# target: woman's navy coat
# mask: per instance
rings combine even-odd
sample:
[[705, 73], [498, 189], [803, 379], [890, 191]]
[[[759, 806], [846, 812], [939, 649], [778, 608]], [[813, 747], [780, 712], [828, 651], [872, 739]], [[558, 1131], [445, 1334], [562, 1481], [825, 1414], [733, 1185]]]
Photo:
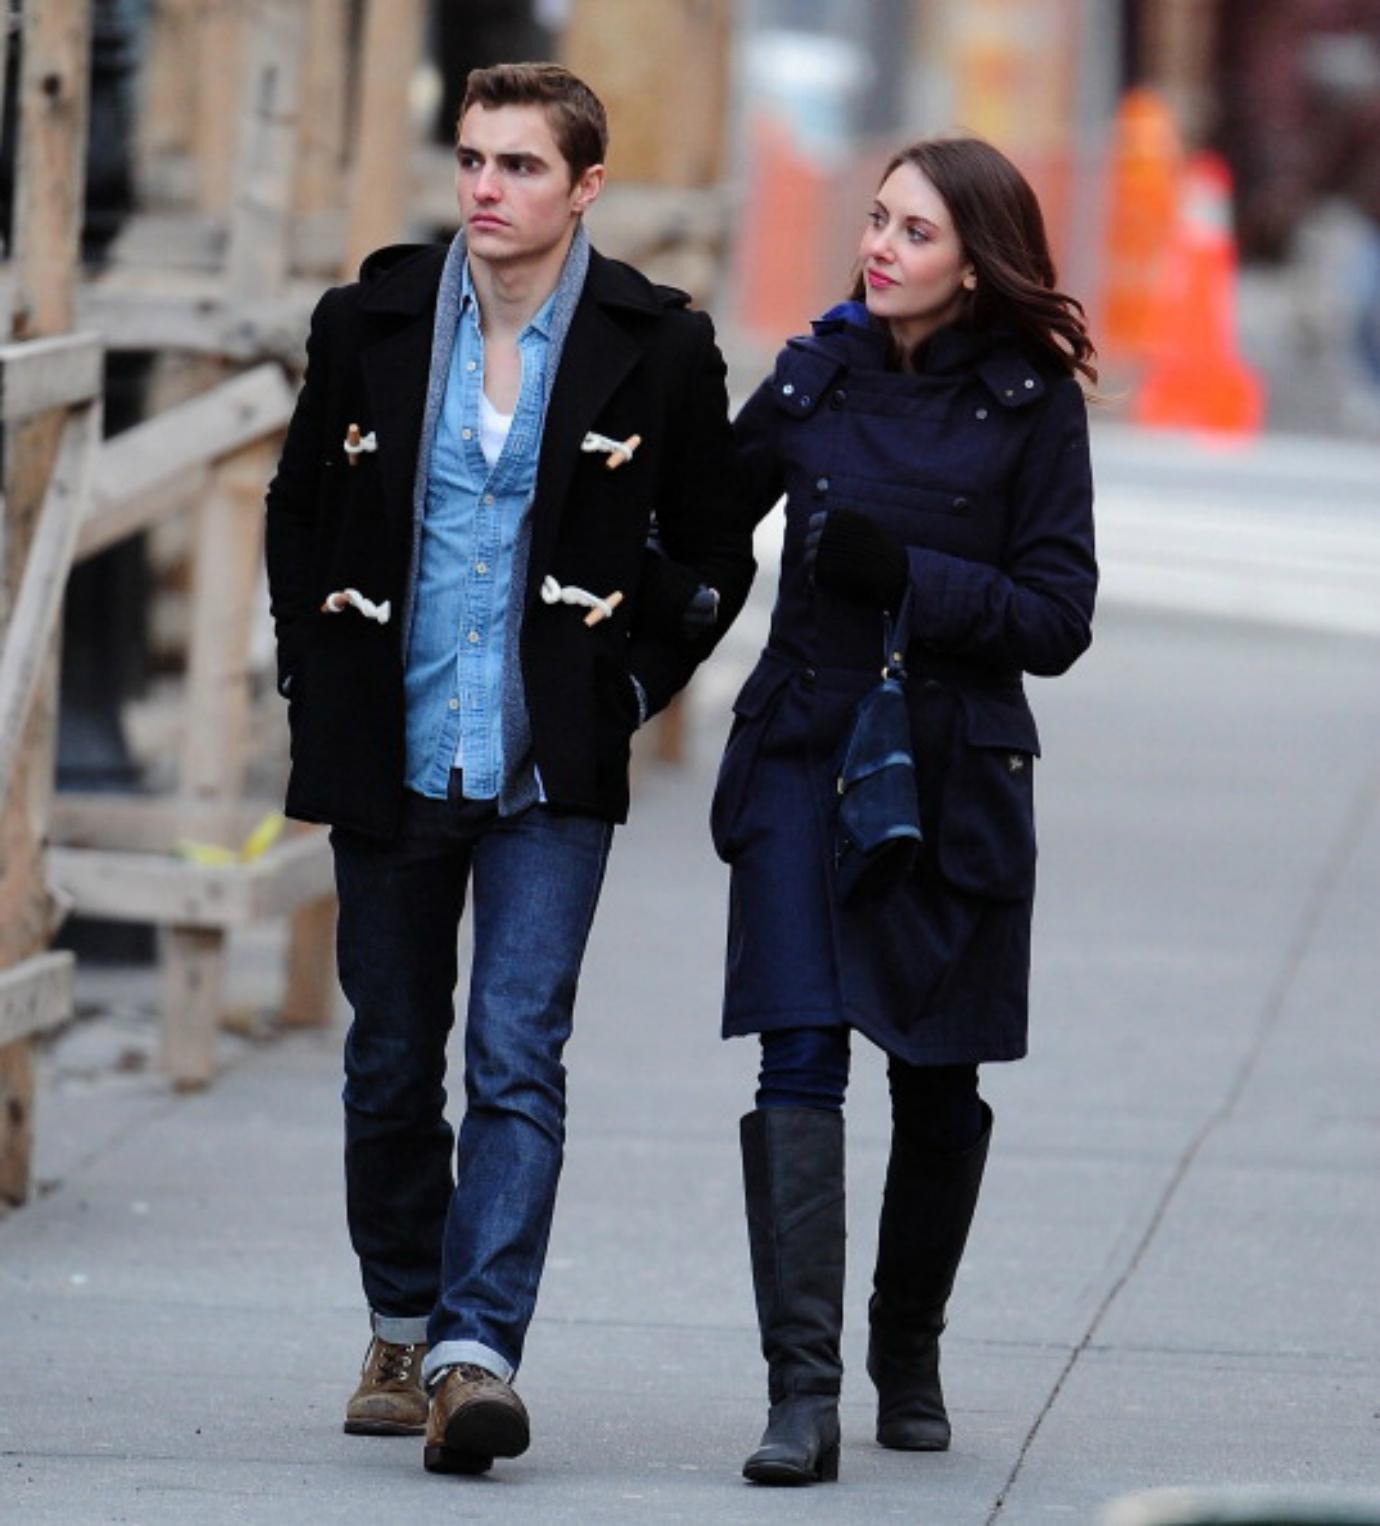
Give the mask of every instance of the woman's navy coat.
[[[1030, 925], [1035, 877], [1033, 767], [1040, 748], [1021, 675], [1063, 673], [1088, 646], [1096, 585], [1086, 408], [1077, 381], [1000, 335], [953, 326], [931, 337], [918, 375], [886, 369], [886, 340], [859, 304], [845, 304], [787, 346], [735, 424], [746, 509], [757, 520], [784, 494], [788, 495], [780, 584], [767, 647], [740, 694], [712, 808], [715, 847], [732, 869], [724, 1034], [846, 1022], [910, 1063], [953, 1064], [1018, 1058], [1026, 1049]], [[837, 506], [870, 516], [908, 549], [913, 597], [908, 692], [925, 840], [915, 872], [903, 886], [871, 901], [840, 904], [833, 892], [831, 853], [837, 762], [854, 704], [880, 678], [886, 617], [854, 600], [811, 585], [802, 559], [809, 516]]]

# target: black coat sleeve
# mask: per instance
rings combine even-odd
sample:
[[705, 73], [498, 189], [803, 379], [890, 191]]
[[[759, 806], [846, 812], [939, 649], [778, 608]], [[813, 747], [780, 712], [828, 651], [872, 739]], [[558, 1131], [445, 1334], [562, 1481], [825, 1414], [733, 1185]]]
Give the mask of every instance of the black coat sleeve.
[[1092, 511], [1093, 496], [1085, 399], [1075, 379], [1064, 378], [1054, 387], [1042, 417], [1027, 443], [1012, 487], [1009, 504], [1010, 530], [1001, 568], [914, 546], [907, 548], [913, 589], [912, 635], [937, 651], [1048, 677], [1065, 672], [1089, 645], [1097, 582]]
[[[676, 409], [679, 427], [667, 453], [656, 512], [660, 546], [675, 568], [653, 568], [646, 619], [636, 620], [631, 632], [628, 666], [647, 694], [649, 714], [658, 711], [687, 682], [695, 667], [708, 655], [744, 605], [754, 572], [750, 531], [734, 515], [733, 449], [728, 416], [725, 364], [714, 339], [712, 322], [699, 312], [683, 315], [693, 326], [692, 350], [684, 367], [684, 379]], [[713, 630], [691, 641], [674, 633], [656, 602], [666, 597], [668, 585], [679, 592], [703, 583], [716, 589], [720, 595], [719, 618]]]
[[323, 439], [330, 311], [335, 292], [328, 291], [314, 309], [307, 345], [307, 367], [278, 465], [266, 493], [265, 557], [278, 657], [278, 688], [287, 694], [308, 627], [317, 612], [311, 577], [324, 445]]

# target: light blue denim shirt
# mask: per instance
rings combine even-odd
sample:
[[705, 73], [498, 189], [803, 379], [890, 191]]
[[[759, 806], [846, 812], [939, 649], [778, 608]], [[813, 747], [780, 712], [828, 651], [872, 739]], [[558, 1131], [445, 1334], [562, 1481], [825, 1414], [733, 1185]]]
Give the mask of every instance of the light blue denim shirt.
[[538, 466], [554, 293], [517, 338], [522, 371], [519, 394], [504, 449], [490, 468], [480, 446], [480, 404], [484, 374], [484, 343], [468, 263], [464, 266], [461, 305], [442, 408], [428, 463], [411, 632], [405, 674], [406, 718], [406, 788], [430, 797], [445, 798], [451, 768], [462, 768], [464, 796], [486, 800], [497, 796], [504, 781], [502, 713], [506, 628], [518, 535], [530, 506]]

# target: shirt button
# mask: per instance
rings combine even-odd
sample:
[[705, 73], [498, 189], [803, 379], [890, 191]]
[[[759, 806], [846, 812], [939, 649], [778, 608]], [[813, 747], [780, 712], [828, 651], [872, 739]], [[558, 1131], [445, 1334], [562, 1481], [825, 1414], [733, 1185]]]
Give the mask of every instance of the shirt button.
[[478, 644], [480, 637], [478, 631], [472, 630], [468, 633], [467, 640], [471, 645]]
[[483, 497], [483, 504], [486, 506], [493, 506], [495, 499], [493, 493], [486, 493]]
[[461, 435], [464, 440], [470, 440], [473, 436], [473, 429], [466, 427], [461, 430]]
[[480, 575], [486, 575], [489, 569], [487, 563], [481, 561], [475, 564], [475, 572]]
[[477, 362], [472, 359], [466, 363], [466, 371], [472, 373], [477, 370]]
[[448, 707], [452, 712], [457, 711], [460, 707], [459, 699], [455, 697], [451, 697], [448, 701]]

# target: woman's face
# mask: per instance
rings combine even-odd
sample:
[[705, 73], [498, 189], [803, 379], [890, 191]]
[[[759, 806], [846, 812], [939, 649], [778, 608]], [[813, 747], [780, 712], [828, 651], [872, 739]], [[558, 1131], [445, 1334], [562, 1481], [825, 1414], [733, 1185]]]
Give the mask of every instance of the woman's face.
[[871, 208], [859, 250], [866, 303], [869, 313], [887, 322], [897, 343], [908, 349], [945, 324], [954, 320], [962, 311], [965, 280], [972, 280], [973, 268], [958, 239], [948, 208], [929, 179], [912, 164], [901, 163], [881, 185]]

